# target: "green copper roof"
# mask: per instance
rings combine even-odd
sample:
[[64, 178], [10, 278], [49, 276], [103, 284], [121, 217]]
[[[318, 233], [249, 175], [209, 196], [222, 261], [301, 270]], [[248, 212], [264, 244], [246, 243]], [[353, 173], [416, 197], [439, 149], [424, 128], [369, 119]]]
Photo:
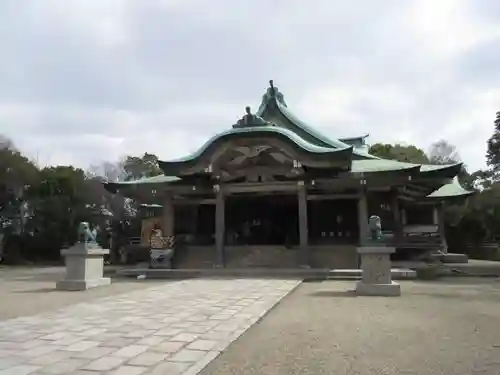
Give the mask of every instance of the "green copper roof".
[[[106, 190], [115, 191], [120, 188], [133, 188], [139, 185], [172, 183], [181, 179], [174, 175], [180, 175], [189, 168], [194, 167], [189, 173], [195, 173], [203, 167], [197, 164], [205, 154], [214, 150], [223, 142], [235, 138], [246, 138], [277, 137], [296, 149], [312, 165], [316, 159], [330, 166], [340, 161], [345, 169], [350, 167], [350, 173], [367, 173], [396, 172], [415, 173], [417, 178], [435, 183], [455, 177], [463, 166], [459, 163], [448, 165], [423, 165], [383, 159], [369, 154], [365, 140], [368, 134], [357, 137], [344, 138], [335, 140], [325, 136], [301, 120], [292, 113], [285, 102], [284, 96], [270, 80], [270, 85], [263, 97], [262, 102], [256, 114], [252, 114], [249, 107], [246, 108], [246, 114], [230, 129], [215, 135], [210, 139], [197, 151], [185, 157], [174, 160], [158, 162], [167, 176], [163, 175], [139, 180], [119, 183], [106, 183]], [[428, 196], [432, 197], [444, 197], [450, 194], [461, 194], [456, 186], [450, 187], [448, 183]], [[468, 193], [458, 184], [464, 195]]]
[[370, 159], [366, 160], [352, 160], [351, 171], [353, 173], [363, 173], [386, 172], [413, 170], [411, 169], [417, 170], [420, 168], [420, 164], [415, 164], [400, 162], [392, 160], [380, 159]]
[[463, 163], [458, 163], [454, 164], [433, 165], [425, 164], [421, 165], [420, 174], [421, 172], [422, 177], [453, 178], [459, 173], [462, 168]]
[[210, 139], [196, 152], [188, 156], [174, 160], [170, 160], [167, 162], [186, 162], [200, 157], [211, 145], [220, 140], [229, 136], [261, 133], [262, 135], [269, 134], [279, 134], [291, 141], [297, 146], [307, 152], [319, 154], [331, 153], [350, 148], [347, 144], [343, 149], [324, 147], [309, 143], [290, 130], [275, 126], [257, 126], [259, 127], [237, 128], [228, 130], [220, 133], [214, 136]]
[[[234, 125], [232, 129], [217, 134], [207, 141], [199, 150], [185, 157], [167, 161], [160, 161], [160, 167], [168, 174], [176, 174], [183, 166], [197, 161], [208, 150], [223, 140], [240, 136], [262, 136], [271, 135], [278, 136], [292, 142], [298, 149], [309, 154], [336, 156], [339, 151], [343, 155], [347, 153], [351, 154], [355, 160], [360, 159], [377, 161], [381, 159], [368, 153], [363, 147], [356, 148], [352, 145], [338, 140], [333, 140], [325, 136], [295, 116], [288, 108], [283, 95], [270, 80], [270, 85], [263, 97], [262, 102], [256, 114], [252, 115], [248, 106], [246, 110], [247, 114]], [[413, 168], [413, 166], [395, 165], [390, 165], [390, 161], [383, 161], [379, 164], [365, 167], [370, 171], [383, 170], [385, 165], [390, 170], [406, 169]], [[286, 124], [278, 124], [268, 121], [263, 118], [273, 107], [286, 119]], [[368, 135], [345, 139], [351, 143], [358, 140], [362, 143]]]
[[144, 178], [138, 180], [126, 181], [115, 183], [110, 183], [108, 184], [125, 185], [133, 185], [140, 182], [142, 184], [161, 184], [167, 182], [172, 182], [180, 180], [180, 178], [175, 176], [171, 176], [160, 175], [152, 177]]
[[305, 140], [292, 131], [284, 128], [271, 125], [242, 127], [240, 122], [238, 127], [225, 131], [214, 136], [209, 140], [196, 152], [188, 156], [174, 160], [164, 161], [159, 161], [160, 168], [168, 175], [176, 175], [180, 173], [184, 167], [196, 164], [204, 154], [213, 150], [222, 142], [233, 138], [250, 137], [267, 137], [272, 136], [280, 138], [293, 146], [300, 152], [308, 154], [312, 154], [316, 157], [328, 158], [326, 160], [339, 160], [338, 157], [349, 160], [352, 152], [352, 147], [347, 145], [342, 148], [323, 147], [311, 143]]
[[463, 163], [458, 163], [456, 164], [422, 164], [421, 169], [422, 172], [429, 172], [439, 170], [441, 170], [452, 167], [461, 166], [462, 164]]
[[270, 85], [263, 97], [262, 102], [257, 112], [258, 116], [263, 117], [270, 106], [276, 106], [283, 116], [292, 124], [294, 129], [290, 129], [309, 142], [323, 147], [342, 148], [346, 148], [350, 146], [338, 140], [332, 140], [315, 130], [315, 129], [299, 119], [289, 110], [284, 100], [283, 94], [274, 85], [271, 79]]
[[469, 191], [463, 188], [460, 184], [456, 176], [451, 182], [442, 186], [427, 196], [427, 198], [432, 198], [437, 199], [444, 198], [461, 197], [468, 196], [475, 193], [473, 191]]
[[347, 148], [351, 146], [338, 140], [333, 140], [328, 138], [322, 134], [318, 132], [301, 120], [296, 117], [287, 107], [276, 101], [276, 104], [281, 113], [293, 124], [309, 136], [303, 137], [309, 141], [309, 142], [317, 144], [319, 146], [337, 148]]
[[[293, 114], [285, 102], [283, 94], [274, 85], [271, 79], [270, 85], [263, 97], [256, 115], [266, 118], [268, 112], [275, 108], [277, 109], [290, 125], [290, 130], [297, 134], [302, 138], [313, 144], [323, 147], [339, 148], [342, 149], [355, 146], [351, 143], [357, 140], [363, 142], [368, 135], [352, 138], [345, 138], [346, 142], [341, 139], [334, 140], [319, 132]], [[363, 159], [379, 159], [364, 150], [354, 147], [352, 153], [356, 156]]]
[[[352, 161], [351, 173], [364, 173], [393, 172], [404, 171], [411, 172], [418, 169], [430, 172], [440, 170], [447, 167], [456, 167], [456, 165], [439, 166], [435, 165], [423, 165], [393, 161], [389, 160], [379, 159], [377, 160], [356, 160]], [[135, 190], [140, 186], [160, 184], [167, 184], [181, 180], [180, 177], [160, 175], [153, 177], [140, 179], [133, 181], [114, 182], [104, 183], [104, 187], [110, 192], [115, 193], [120, 189], [127, 196], [133, 196], [139, 191]], [[439, 199], [468, 196], [474, 193], [463, 188], [456, 177], [451, 182], [442, 186], [427, 196], [427, 198], [434, 199]]]
[[356, 173], [369, 173], [378, 172], [401, 171], [405, 170], [418, 169], [422, 177], [432, 177], [435, 175], [438, 177], [444, 174], [444, 177], [452, 178], [459, 172], [462, 164], [462, 163], [445, 165], [423, 165], [379, 158], [375, 159], [361, 160], [352, 160], [351, 172]]
[[219, 142], [228, 138], [233, 138], [239, 136], [264, 136], [275, 135], [292, 142], [297, 148], [308, 153], [317, 154], [333, 154], [339, 151], [351, 151], [352, 147], [343, 143], [339, 143], [335, 145], [320, 145], [311, 142], [301, 137], [295, 132], [289, 129], [281, 127], [264, 119], [257, 114], [251, 114], [250, 107], [246, 107], [246, 115], [242, 118], [229, 130], [217, 134], [210, 139], [197, 151], [190, 155], [178, 159], [160, 162], [161, 168], [166, 168], [168, 164], [185, 163], [191, 162], [199, 158], [213, 146]]

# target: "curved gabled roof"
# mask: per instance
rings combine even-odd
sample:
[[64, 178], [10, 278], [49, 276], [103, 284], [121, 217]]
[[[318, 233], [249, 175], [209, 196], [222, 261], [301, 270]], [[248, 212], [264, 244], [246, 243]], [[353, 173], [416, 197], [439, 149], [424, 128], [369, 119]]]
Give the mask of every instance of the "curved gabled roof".
[[306, 141], [291, 130], [275, 126], [268, 125], [264, 126], [254, 126], [242, 128], [234, 128], [215, 135], [210, 139], [197, 151], [185, 157], [174, 160], [166, 161], [159, 161], [159, 165], [166, 175], [179, 173], [182, 169], [195, 164], [206, 154], [213, 152], [219, 145], [231, 139], [243, 137], [274, 137], [286, 142], [296, 149], [300, 153], [315, 157], [326, 158], [335, 158], [339, 157], [344, 158], [348, 158], [352, 152], [352, 146], [339, 147], [335, 148], [319, 146]]
[[217, 142], [239, 135], [247, 135], [252, 134], [265, 135], [274, 134], [279, 135], [294, 143], [298, 147], [303, 150], [310, 153], [317, 154], [333, 153], [344, 150], [351, 149], [351, 147], [347, 146], [343, 148], [322, 147], [308, 142], [300, 137], [295, 133], [287, 129], [275, 126], [258, 126], [260, 127], [238, 128], [228, 130], [217, 134], [211, 138], [199, 149], [195, 152], [185, 157], [169, 161], [170, 162], [185, 162], [199, 157]]

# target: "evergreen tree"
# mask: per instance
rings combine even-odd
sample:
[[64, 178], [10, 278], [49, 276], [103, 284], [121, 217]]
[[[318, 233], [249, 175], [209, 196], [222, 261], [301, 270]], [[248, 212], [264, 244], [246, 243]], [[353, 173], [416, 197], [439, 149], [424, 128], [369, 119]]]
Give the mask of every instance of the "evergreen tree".
[[487, 155], [486, 153], [487, 164], [495, 174], [500, 173], [500, 111], [496, 113], [496, 118], [494, 122], [494, 131], [492, 135], [487, 142]]

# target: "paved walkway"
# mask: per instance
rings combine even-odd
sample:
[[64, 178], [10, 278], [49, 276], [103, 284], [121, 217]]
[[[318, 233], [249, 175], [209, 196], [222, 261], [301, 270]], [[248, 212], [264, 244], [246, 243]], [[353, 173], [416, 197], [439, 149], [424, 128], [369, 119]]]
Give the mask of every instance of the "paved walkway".
[[152, 374], [187, 375], [196, 374], [286, 295], [298, 285], [299, 281], [285, 280], [188, 280], [176, 282], [158, 284], [147, 289], [70, 306], [56, 312], [0, 321], [0, 375], [41, 374], [87, 375], [110, 374], [125, 375]]

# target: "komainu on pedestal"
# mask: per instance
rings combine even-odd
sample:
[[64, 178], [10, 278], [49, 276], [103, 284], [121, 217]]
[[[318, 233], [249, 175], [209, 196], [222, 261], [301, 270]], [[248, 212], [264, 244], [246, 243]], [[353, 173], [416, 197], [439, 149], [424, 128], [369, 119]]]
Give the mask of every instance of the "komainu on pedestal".
[[89, 222], [80, 222], [77, 234], [77, 242], [69, 248], [61, 250], [61, 254], [65, 259], [65, 275], [64, 279], [57, 282], [56, 288], [61, 290], [74, 291], [86, 290], [94, 287], [108, 285], [111, 283], [111, 279], [103, 277], [104, 269], [104, 256], [109, 254], [109, 249], [102, 249], [96, 241], [96, 230], [91, 230]]
[[370, 236], [361, 245], [357, 250], [361, 258], [362, 280], [356, 285], [356, 293], [360, 295], [377, 296], [400, 296], [401, 292], [399, 284], [392, 281], [391, 272], [391, 263], [390, 254], [395, 253], [395, 248], [387, 246], [387, 242], [382, 234], [382, 227], [380, 217], [373, 215], [369, 219]]

